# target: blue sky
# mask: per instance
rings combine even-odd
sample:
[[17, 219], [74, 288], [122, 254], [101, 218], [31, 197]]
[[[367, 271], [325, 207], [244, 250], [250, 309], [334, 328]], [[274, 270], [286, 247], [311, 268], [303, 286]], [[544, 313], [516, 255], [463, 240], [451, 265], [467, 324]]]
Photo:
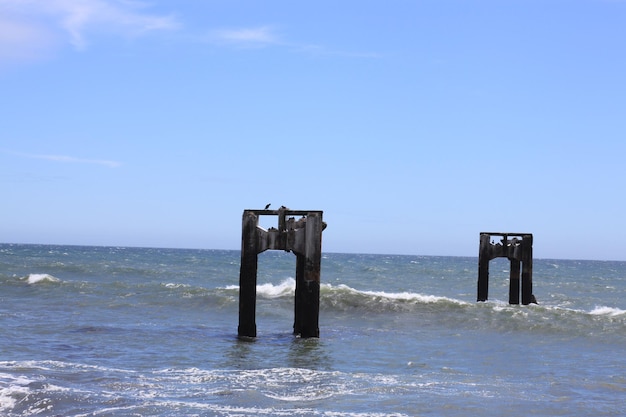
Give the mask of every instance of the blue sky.
[[0, 236], [2, 242], [240, 249], [242, 210], [266, 206], [324, 211], [323, 251], [432, 255], [477, 256], [480, 231], [534, 233], [534, 256], [540, 258], [626, 260], [626, 163], [626, 1], [612, 0], [325, 1], [97, 0], [0, 0], [0, 182], [2, 213]]

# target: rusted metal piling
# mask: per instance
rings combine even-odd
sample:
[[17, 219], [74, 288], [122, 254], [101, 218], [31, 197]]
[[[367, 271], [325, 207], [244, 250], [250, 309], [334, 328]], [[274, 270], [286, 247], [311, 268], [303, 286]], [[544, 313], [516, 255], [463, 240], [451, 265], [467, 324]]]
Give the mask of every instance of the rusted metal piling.
[[[510, 273], [509, 304], [520, 304], [520, 264], [521, 266], [521, 300], [523, 305], [537, 302], [532, 292], [532, 253], [533, 235], [528, 233], [494, 233], [482, 232], [480, 236], [477, 301], [486, 301], [488, 297], [489, 273], [489, 260], [500, 257], [507, 257], [510, 261]], [[497, 244], [492, 240], [493, 236], [503, 237]]]
[[[238, 330], [239, 336], [256, 337], [256, 296], [258, 255], [266, 250], [282, 250], [296, 254], [296, 281], [294, 315], [294, 334], [304, 337], [319, 337], [319, 307], [321, 248], [321, 235], [326, 226], [322, 219], [323, 211], [291, 210], [283, 206], [277, 210], [244, 210], [242, 224], [242, 242], [240, 276], [239, 323]], [[271, 227], [267, 230], [259, 226], [259, 216], [278, 215], [278, 228]], [[297, 221], [294, 216], [302, 216]]]

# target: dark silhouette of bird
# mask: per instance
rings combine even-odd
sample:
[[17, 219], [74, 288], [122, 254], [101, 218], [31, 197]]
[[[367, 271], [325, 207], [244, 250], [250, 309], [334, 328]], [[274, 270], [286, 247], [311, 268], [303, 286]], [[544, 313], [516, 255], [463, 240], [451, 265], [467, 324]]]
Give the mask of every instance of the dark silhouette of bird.
[[265, 207], [264, 209], [266, 210], [269, 209], [269, 208], [271, 204], [272, 203], [268, 203]]

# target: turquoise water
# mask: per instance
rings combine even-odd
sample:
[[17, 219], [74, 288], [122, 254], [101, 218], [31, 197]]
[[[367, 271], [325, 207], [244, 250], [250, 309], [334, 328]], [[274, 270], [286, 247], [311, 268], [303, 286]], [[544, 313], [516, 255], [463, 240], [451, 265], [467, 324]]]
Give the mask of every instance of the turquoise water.
[[491, 261], [490, 301], [476, 303], [477, 258], [336, 254], [323, 254], [319, 339], [302, 339], [292, 336], [295, 255], [277, 251], [263, 253], [259, 261], [256, 339], [237, 339], [239, 251], [191, 250], [0, 244], [0, 415], [13, 416], [250, 416], [254, 415], [351, 416], [465, 416], [469, 415], [506, 416], [609, 416], [622, 415], [626, 393], [626, 262], [611, 262], [535, 259], [533, 281], [538, 305], [512, 306], [508, 304], [508, 261]]

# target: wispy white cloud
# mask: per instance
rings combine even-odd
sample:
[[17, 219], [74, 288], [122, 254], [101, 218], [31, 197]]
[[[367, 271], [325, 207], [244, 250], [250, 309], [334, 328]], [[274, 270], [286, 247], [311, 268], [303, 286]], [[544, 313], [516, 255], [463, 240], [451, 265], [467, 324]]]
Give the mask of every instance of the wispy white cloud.
[[[77, 50], [85, 50], [97, 36], [103, 34], [119, 37], [133, 37], [182, 29], [182, 25], [176, 15], [151, 12], [149, 0], [0, 0], [0, 66], [9, 63], [42, 59], [64, 45], [71, 45]], [[286, 39], [273, 25], [261, 25], [215, 29], [200, 37], [201, 41], [209, 42], [222, 46], [245, 48], [282, 47], [291, 52], [302, 53], [320, 56], [339, 56], [363, 58], [377, 58], [378, 54], [336, 50], [325, 46], [294, 41]], [[187, 39], [199, 39], [187, 33]]]
[[154, 31], [175, 29], [179, 27], [177, 20], [171, 16], [160, 16], [141, 12], [144, 7], [141, 3], [126, 1], [96, 0], [47, 0], [51, 3], [48, 7], [51, 13], [57, 15], [59, 25], [65, 29], [70, 36], [71, 42], [76, 48], [84, 48], [87, 43], [87, 35], [90, 31], [107, 32], [124, 35], [138, 35]]
[[17, 152], [3, 150], [2, 152], [26, 158], [35, 159], [39, 159], [63, 163], [71, 163], [88, 164], [105, 166], [111, 168], [116, 168], [122, 165], [120, 164], [122, 163], [112, 160], [79, 158], [71, 156], [66, 155], [44, 154], [37, 154]]
[[338, 56], [350, 58], [381, 58], [381, 54], [373, 52], [359, 52], [345, 51], [329, 48], [323, 45], [302, 43], [290, 41], [285, 39], [279, 35], [274, 27], [266, 25], [262, 26], [246, 27], [214, 30], [208, 35], [208, 40], [221, 45], [249, 48], [254, 47], [267, 47], [272, 46], [285, 48], [292, 52], [306, 54], [316, 56]]
[[22, 20], [15, 18], [11, 19], [4, 16], [0, 16], [0, 65], [4, 63], [21, 62], [30, 62], [42, 59], [47, 56], [48, 51], [53, 50], [58, 41], [53, 31], [48, 30], [45, 26], [32, 22]]
[[28, 51], [44, 50], [51, 46], [50, 38], [56, 38], [57, 42], [68, 42], [78, 49], [85, 49], [89, 43], [90, 35], [97, 33], [106, 33], [118, 36], [137, 36], [152, 32], [177, 29], [180, 25], [177, 19], [171, 15], [162, 15], [146, 12], [147, 4], [136, 1], [119, 0], [0, 0], [0, 60], [20, 59]]
[[272, 27], [268, 26], [258, 26], [260, 27], [255, 27], [231, 29], [220, 29], [212, 31], [209, 36], [211, 40], [220, 43], [225, 43], [243, 46], [264, 46], [282, 43]]

